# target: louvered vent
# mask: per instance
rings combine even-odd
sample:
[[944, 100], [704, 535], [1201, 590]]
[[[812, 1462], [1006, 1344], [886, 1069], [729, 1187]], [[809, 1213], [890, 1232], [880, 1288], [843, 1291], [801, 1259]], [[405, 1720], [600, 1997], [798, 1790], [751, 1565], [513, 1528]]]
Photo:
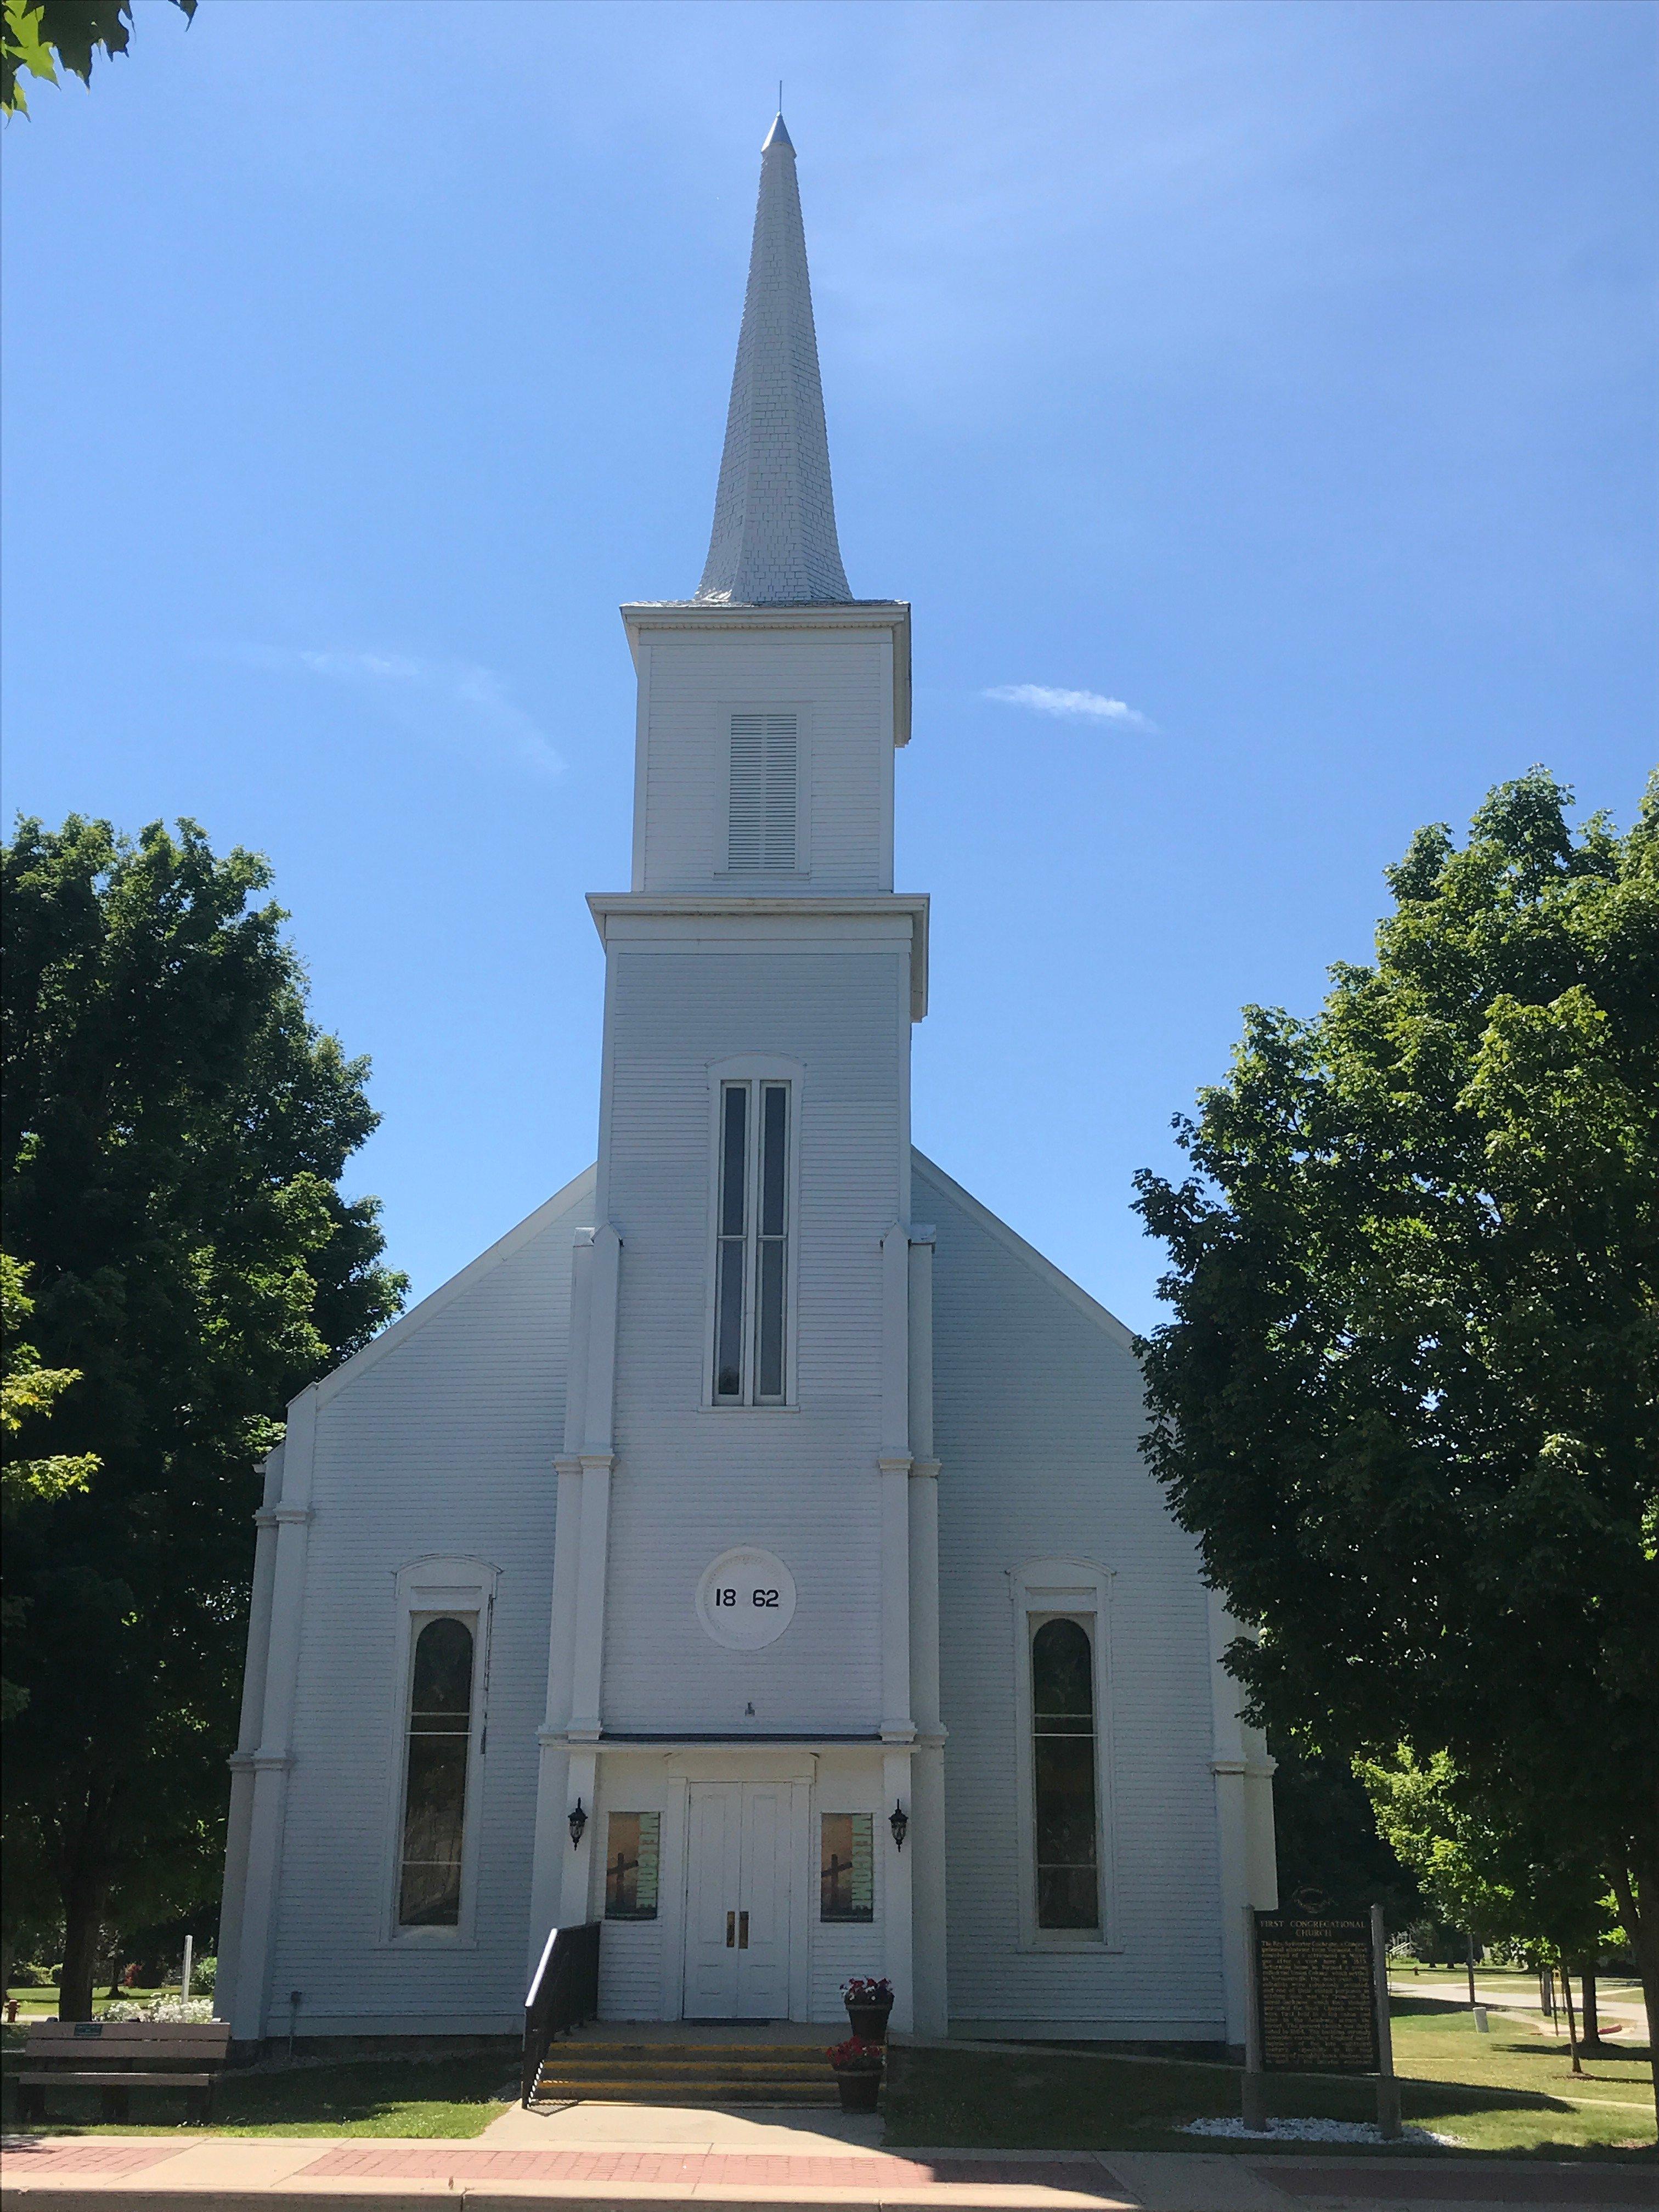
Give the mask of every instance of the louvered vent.
[[797, 716], [792, 712], [743, 712], [732, 714], [727, 870], [732, 873], [793, 872], [796, 866], [797, 761]]

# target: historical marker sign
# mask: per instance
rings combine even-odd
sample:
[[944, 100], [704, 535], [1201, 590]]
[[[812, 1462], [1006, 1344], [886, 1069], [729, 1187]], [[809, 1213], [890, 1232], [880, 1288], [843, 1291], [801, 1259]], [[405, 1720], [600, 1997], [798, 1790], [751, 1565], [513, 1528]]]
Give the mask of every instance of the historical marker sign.
[[1259, 1912], [1255, 1917], [1261, 2066], [1266, 2070], [1375, 2073], [1380, 2067], [1370, 1924], [1366, 1917]]

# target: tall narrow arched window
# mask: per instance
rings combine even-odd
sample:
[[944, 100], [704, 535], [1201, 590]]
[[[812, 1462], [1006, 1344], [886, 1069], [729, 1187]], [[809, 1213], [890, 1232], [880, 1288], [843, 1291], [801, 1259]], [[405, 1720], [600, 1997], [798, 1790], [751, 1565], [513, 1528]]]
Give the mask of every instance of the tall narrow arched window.
[[791, 1084], [785, 1081], [726, 1080], [720, 1085], [712, 1401], [719, 1405], [779, 1405], [787, 1401]]
[[408, 1928], [457, 1927], [460, 1919], [463, 1846], [472, 1712], [475, 1637], [467, 1620], [447, 1615], [427, 1620], [414, 1638], [408, 1724], [398, 1924]]
[[1093, 1930], [1100, 1926], [1093, 1650], [1089, 1629], [1077, 1620], [1050, 1618], [1036, 1627], [1030, 1644], [1036, 1921], [1039, 1929]]

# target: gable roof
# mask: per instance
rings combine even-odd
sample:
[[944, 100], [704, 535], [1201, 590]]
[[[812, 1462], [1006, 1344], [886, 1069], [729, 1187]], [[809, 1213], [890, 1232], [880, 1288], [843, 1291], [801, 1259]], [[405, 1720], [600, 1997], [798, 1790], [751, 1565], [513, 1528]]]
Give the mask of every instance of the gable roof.
[[441, 1314], [460, 1296], [597, 1188], [597, 1165], [590, 1165], [473, 1261], [375, 1336], [368, 1345], [311, 1387], [316, 1391], [318, 1407], [328, 1402], [339, 1390]]
[[913, 1148], [913, 1170], [942, 1195], [961, 1208], [981, 1230], [1097, 1326], [1119, 1348], [1133, 1355], [1135, 1334], [918, 1149]]

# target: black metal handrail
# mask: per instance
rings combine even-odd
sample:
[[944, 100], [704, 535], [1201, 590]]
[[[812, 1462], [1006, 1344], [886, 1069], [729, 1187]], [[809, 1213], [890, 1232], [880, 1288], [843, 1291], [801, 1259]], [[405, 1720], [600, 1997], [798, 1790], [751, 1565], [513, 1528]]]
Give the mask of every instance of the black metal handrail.
[[597, 2017], [599, 2006], [599, 1958], [602, 1921], [551, 1929], [526, 2000], [521, 2102], [526, 2106], [532, 2101], [544, 2060], [556, 2033]]

